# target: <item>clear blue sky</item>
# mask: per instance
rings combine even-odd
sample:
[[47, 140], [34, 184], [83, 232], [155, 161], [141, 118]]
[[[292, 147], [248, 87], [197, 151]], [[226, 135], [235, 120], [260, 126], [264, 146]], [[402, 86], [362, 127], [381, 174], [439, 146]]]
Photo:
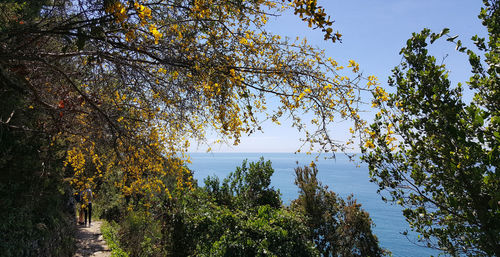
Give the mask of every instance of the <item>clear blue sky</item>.
[[[450, 28], [450, 34], [459, 35], [466, 46], [472, 46], [469, 39], [476, 34], [486, 36], [486, 31], [477, 17], [482, 5], [482, 0], [360, 0], [356, 1], [318, 0], [319, 4], [325, 8], [327, 12], [335, 22], [333, 27], [343, 35], [343, 40], [341, 44], [323, 41], [323, 36], [320, 30], [312, 30], [295, 15], [288, 13], [269, 22], [269, 30], [275, 33], [292, 38], [299, 37], [306, 37], [311, 44], [325, 50], [327, 55], [341, 63], [346, 63], [351, 58], [360, 64], [361, 71], [366, 75], [376, 75], [384, 88], [388, 88], [386, 82], [392, 68], [401, 62], [401, 58], [398, 54], [400, 50], [412, 33], [427, 28], [437, 32], [446, 27]], [[285, 121], [282, 126], [267, 123], [263, 125], [264, 133], [258, 133], [242, 138], [240, 145], [236, 146], [221, 145], [212, 147], [213, 152], [295, 152], [300, 145], [300, 134]], [[450, 78], [454, 84], [467, 81], [470, 74], [470, 70], [466, 56], [455, 51], [452, 44], [442, 40], [438, 44], [432, 45], [431, 52], [439, 60], [446, 57], [444, 62], [450, 72]], [[332, 135], [336, 135], [337, 139], [344, 140], [349, 135], [348, 130], [350, 123], [333, 125], [330, 130]], [[205, 151], [206, 147], [197, 148], [193, 141], [191, 151]]]

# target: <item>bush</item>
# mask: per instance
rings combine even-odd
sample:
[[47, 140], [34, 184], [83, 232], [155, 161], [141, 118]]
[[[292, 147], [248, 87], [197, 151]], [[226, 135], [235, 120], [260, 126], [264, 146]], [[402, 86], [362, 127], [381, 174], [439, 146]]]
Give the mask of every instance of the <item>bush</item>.
[[185, 197], [182, 203], [177, 207], [172, 219], [173, 224], [169, 224], [171, 243], [168, 251], [173, 256], [261, 256], [265, 255], [278, 256], [316, 256], [317, 254], [311, 241], [307, 240], [307, 229], [297, 214], [281, 208], [274, 208], [269, 205], [263, 205], [247, 209], [233, 208], [215, 203], [212, 197], [202, 190], [199, 189]]
[[117, 223], [113, 221], [112, 222], [108, 222], [104, 221], [102, 224], [101, 229], [102, 234], [105, 239], [107, 244], [111, 250], [112, 251], [111, 256], [112, 257], [129, 257], [129, 255], [120, 247], [118, 235], [118, 231], [119, 227]]
[[166, 256], [161, 246], [162, 235], [161, 232], [161, 221], [157, 221], [149, 214], [144, 211], [130, 211], [122, 222], [118, 232], [118, 236], [121, 243], [120, 245], [132, 256]]

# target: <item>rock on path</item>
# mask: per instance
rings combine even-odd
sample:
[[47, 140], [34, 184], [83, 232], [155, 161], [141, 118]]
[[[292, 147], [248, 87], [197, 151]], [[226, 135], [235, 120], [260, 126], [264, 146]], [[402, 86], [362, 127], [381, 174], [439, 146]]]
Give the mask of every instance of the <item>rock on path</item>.
[[91, 257], [89, 256], [98, 257], [108, 257], [112, 254], [109, 248], [106, 244], [100, 230], [102, 222], [100, 221], [94, 221], [91, 227], [79, 226], [76, 234], [77, 244], [77, 250], [74, 257]]

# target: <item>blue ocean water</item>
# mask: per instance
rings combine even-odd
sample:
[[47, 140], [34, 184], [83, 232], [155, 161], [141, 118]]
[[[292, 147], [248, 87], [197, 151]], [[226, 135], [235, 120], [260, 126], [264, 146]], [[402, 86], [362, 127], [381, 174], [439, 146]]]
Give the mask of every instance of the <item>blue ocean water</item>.
[[[366, 165], [349, 161], [344, 154], [337, 154], [335, 159], [325, 159], [321, 157], [316, 162], [319, 171], [318, 176], [323, 185], [327, 185], [329, 189], [335, 192], [344, 198], [352, 193], [357, 200], [370, 215], [375, 224], [374, 232], [379, 239], [381, 246], [391, 251], [393, 256], [412, 257], [438, 255], [438, 251], [413, 244], [401, 232], [410, 229], [402, 214], [400, 207], [383, 202], [380, 196], [376, 193], [377, 187], [374, 183], [369, 182], [368, 170]], [[246, 159], [250, 161], [257, 161], [262, 156], [266, 160], [270, 160], [275, 171], [271, 179], [272, 186], [280, 190], [284, 203], [287, 204], [298, 196], [298, 189], [294, 182], [294, 169], [297, 165], [302, 166], [310, 164], [316, 157], [311, 155], [286, 153], [190, 153], [192, 162], [189, 167], [194, 173], [194, 178], [198, 180], [198, 185], [203, 185], [203, 179], [209, 176], [216, 175], [222, 180]], [[410, 238], [415, 242], [416, 234], [409, 233]]]

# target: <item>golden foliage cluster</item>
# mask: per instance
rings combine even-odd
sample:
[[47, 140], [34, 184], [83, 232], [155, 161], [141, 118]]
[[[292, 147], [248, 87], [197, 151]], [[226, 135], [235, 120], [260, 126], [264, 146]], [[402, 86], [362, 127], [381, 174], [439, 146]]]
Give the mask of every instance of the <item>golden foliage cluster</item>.
[[[292, 42], [266, 30], [265, 24], [269, 18], [291, 8], [311, 25], [322, 28], [326, 39], [339, 40], [341, 35], [332, 32], [330, 19], [315, 1], [297, 1], [246, 0], [232, 1], [206, 0], [135, 0], [123, 1], [115, 0], [89, 1], [62, 1], [58, 6], [44, 6], [37, 17], [16, 17], [2, 29], [12, 37], [0, 37], [0, 43], [11, 49], [2, 65], [8, 67], [21, 64], [28, 71], [21, 75], [28, 87], [34, 107], [48, 110], [54, 137], [67, 147], [66, 166], [74, 171], [73, 185], [80, 190], [86, 184], [95, 185], [113, 174], [119, 174], [121, 180], [117, 183], [124, 195], [141, 194], [152, 195], [170, 190], [161, 178], [170, 175], [178, 178], [176, 186], [189, 188], [192, 183], [183, 164], [189, 160], [186, 153], [191, 141], [208, 143], [205, 137], [208, 131], [218, 133], [222, 141], [238, 144], [242, 135], [249, 135], [260, 129], [262, 120], [270, 120], [278, 124], [284, 119], [292, 120], [294, 126], [305, 134], [304, 141], [311, 144], [308, 151], [317, 150], [328, 152], [344, 150], [345, 145], [329, 136], [330, 124], [344, 120], [352, 121], [357, 132], [365, 125], [358, 113], [361, 93], [377, 83], [375, 77], [363, 78], [357, 62], [351, 61], [344, 67], [304, 40]], [[20, 49], [13, 46], [21, 39], [26, 42]]]

